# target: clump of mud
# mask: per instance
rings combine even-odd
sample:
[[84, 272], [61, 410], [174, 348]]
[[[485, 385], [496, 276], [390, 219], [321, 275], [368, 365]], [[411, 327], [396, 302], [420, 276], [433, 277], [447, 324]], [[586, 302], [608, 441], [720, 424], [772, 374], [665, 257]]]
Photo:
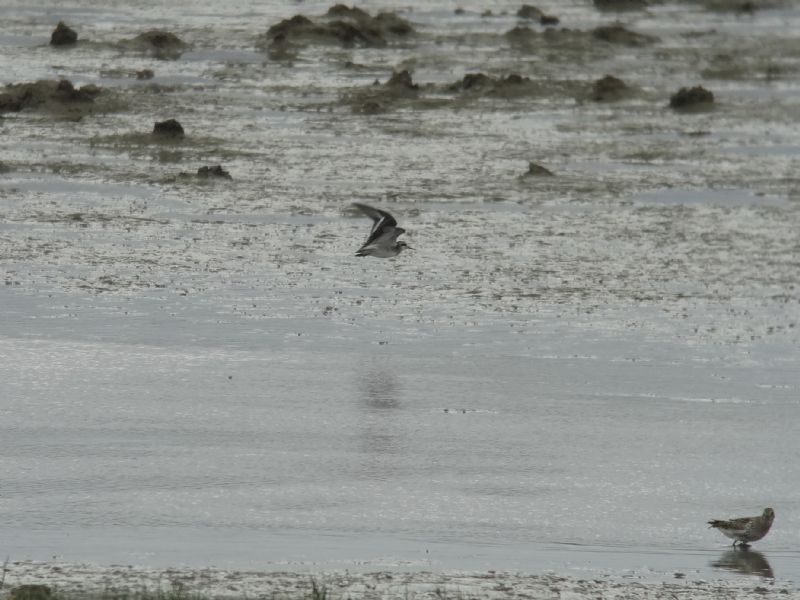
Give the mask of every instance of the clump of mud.
[[338, 45], [344, 47], [385, 47], [391, 40], [406, 37], [414, 33], [414, 28], [408, 21], [391, 12], [381, 12], [374, 16], [359, 8], [337, 4], [329, 9], [325, 15], [314, 19], [299, 14], [272, 26], [255, 42], [258, 48], [271, 51], [285, 50], [287, 45], [302, 46], [317, 44]]
[[203, 179], [223, 179], [232, 180], [232, 175], [220, 165], [215, 165], [213, 166], [203, 166], [198, 169], [197, 173], [197, 177]]
[[600, 10], [609, 11], [641, 10], [647, 6], [646, 0], [594, 0], [594, 6]]
[[503, 97], [516, 97], [530, 95], [538, 91], [538, 85], [529, 78], [516, 74], [510, 74], [503, 77], [497, 78], [481, 73], [468, 73], [460, 80], [447, 87], [448, 91], [480, 95], [487, 95]]
[[592, 35], [597, 39], [612, 44], [633, 47], [641, 47], [653, 44], [658, 41], [658, 37], [639, 33], [630, 30], [621, 24], [617, 23], [610, 25], [598, 26], [592, 31]]
[[546, 52], [550, 61], [573, 62], [577, 60], [596, 59], [603, 55], [612, 56], [616, 51], [615, 46], [643, 47], [659, 40], [655, 37], [634, 32], [618, 24], [601, 26], [589, 31], [567, 28], [547, 28], [542, 31], [536, 31], [526, 26], [517, 26], [506, 32], [505, 36], [512, 47], [519, 51], [539, 55]]
[[748, 0], [706, 0], [704, 3], [707, 10], [722, 12], [733, 12], [743, 14], [754, 14], [759, 8], [776, 8], [780, 3], [774, 2], [768, 3], [761, 0], [761, 4]]
[[549, 26], [556, 25], [560, 22], [559, 18], [553, 15], [548, 15], [535, 6], [529, 5], [522, 5], [517, 12], [517, 17], [525, 19], [529, 19], [539, 21], [540, 24]]
[[52, 80], [41, 80], [31, 83], [21, 83], [7, 85], [4, 93], [0, 94], [0, 113], [7, 112], [19, 112], [25, 110], [34, 110], [50, 114], [59, 117], [78, 119], [90, 113], [109, 110], [113, 107], [108, 103], [98, 103], [97, 100], [107, 96], [107, 92], [92, 84], [86, 85], [76, 89], [69, 80], [63, 79], [58, 81]]
[[175, 119], [170, 119], [155, 123], [152, 133], [154, 137], [173, 139], [179, 139], [184, 137], [184, 130], [181, 124]]
[[176, 176], [165, 181], [172, 182], [178, 181], [183, 182], [192, 181], [206, 183], [210, 183], [214, 181], [232, 181], [233, 179], [229, 172], [220, 165], [208, 165], [198, 168], [196, 173], [182, 171]]
[[696, 86], [691, 88], [682, 88], [677, 92], [671, 96], [669, 104], [671, 108], [679, 110], [701, 110], [709, 108], [714, 104], [715, 100], [713, 93], [701, 86]]
[[559, 97], [572, 99], [586, 96], [586, 84], [581, 82], [563, 81], [551, 79], [543, 80], [536, 80], [514, 73], [498, 76], [494, 76], [479, 72], [466, 74], [462, 79], [446, 85], [432, 84], [419, 85], [413, 81], [411, 75], [407, 70], [394, 72], [389, 80], [382, 84], [377, 81], [367, 87], [349, 91], [340, 100], [341, 104], [349, 105], [354, 112], [362, 114], [379, 114], [399, 106], [417, 109], [430, 109], [467, 104], [481, 98], [515, 99], [526, 98]]
[[77, 41], [78, 37], [77, 32], [68, 26], [63, 21], [59, 21], [57, 25], [51, 34], [50, 45], [55, 46], [67, 46], [74, 45]]
[[385, 112], [393, 105], [418, 98], [421, 89], [419, 85], [413, 82], [412, 76], [408, 70], [394, 72], [383, 85], [376, 80], [370, 87], [351, 92], [344, 97], [343, 102], [350, 105], [353, 111], [362, 114], [377, 114]]
[[528, 167], [528, 171], [521, 175], [520, 177], [524, 178], [535, 177], [550, 177], [555, 176], [553, 172], [545, 167], [534, 162], [530, 161]]
[[119, 44], [123, 49], [129, 49], [150, 54], [159, 59], [166, 60], [174, 60], [180, 58], [181, 54], [190, 46], [175, 34], [168, 31], [154, 29], [146, 31], [130, 39], [121, 41]]
[[632, 94], [632, 90], [625, 82], [618, 78], [610, 75], [607, 75], [602, 78], [595, 81], [592, 86], [591, 99], [597, 102], [611, 102], [620, 100], [630, 96]]

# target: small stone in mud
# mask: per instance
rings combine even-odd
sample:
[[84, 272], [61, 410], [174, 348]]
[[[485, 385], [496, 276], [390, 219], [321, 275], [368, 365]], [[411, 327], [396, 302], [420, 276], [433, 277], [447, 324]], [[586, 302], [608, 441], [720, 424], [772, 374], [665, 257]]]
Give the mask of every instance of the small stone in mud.
[[57, 46], [74, 45], [77, 41], [78, 35], [73, 29], [66, 25], [63, 21], [59, 21], [57, 25], [51, 34], [50, 45]]
[[184, 130], [181, 124], [176, 119], [169, 119], [164, 121], [155, 123], [154, 125], [153, 134], [158, 136], [175, 138], [184, 136]]
[[528, 177], [533, 176], [537, 177], [542, 176], [554, 176], [554, 173], [548, 169], [540, 165], [533, 162], [529, 162], [528, 171], [522, 177]]
[[624, 97], [631, 89], [620, 79], [611, 75], [607, 75], [602, 78], [594, 82], [592, 90], [592, 100], [599, 102], [615, 101]]
[[454, 10], [454, 14], [458, 15], [462, 15], [465, 14], [466, 10], [461, 7], [456, 7]]
[[214, 166], [204, 166], [199, 168], [197, 172], [198, 177], [207, 179], [214, 178], [219, 178], [233, 180], [230, 174], [227, 170], [223, 169], [221, 165], [216, 165]]
[[630, 30], [619, 23], [597, 27], [592, 31], [592, 35], [599, 40], [614, 44], [635, 47], [645, 46], [658, 41], [658, 37], [638, 33]]
[[703, 107], [712, 105], [715, 101], [713, 93], [701, 86], [696, 86], [691, 88], [682, 88], [670, 97], [670, 107], [677, 109], [683, 109]]
[[154, 78], [154, 72], [150, 69], [145, 68], [136, 72], [136, 80], [148, 80]]

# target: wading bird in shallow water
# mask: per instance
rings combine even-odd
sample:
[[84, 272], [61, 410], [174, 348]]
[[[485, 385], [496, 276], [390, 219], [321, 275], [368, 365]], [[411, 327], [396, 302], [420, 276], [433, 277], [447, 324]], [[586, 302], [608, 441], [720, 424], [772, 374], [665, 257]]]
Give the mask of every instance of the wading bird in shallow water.
[[352, 204], [373, 220], [373, 226], [369, 236], [366, 241], [356, 253], [357, 256], [372, 256], [380, 258], [387, 258], [396, 256], [404, 249], [413, 249], [403, 241], [397, 241], [398, 237], [406, 231], [402, 228], [397, 227], [397, 222], [393, 216], [387, 212], [361, 203]]
[[745, 517], [728, 520], [712, 520], [707, 523], [712, 527], [720, 530], [723, 534], [729, 538], [734, 539], [733, 545], [739, 542], [741, 546], [747, 546], [749, 542], [760, 540], [769, 532], [774, 519], [774, 510], [771, 508], [765, 508], [762, 515], [753, 517]]

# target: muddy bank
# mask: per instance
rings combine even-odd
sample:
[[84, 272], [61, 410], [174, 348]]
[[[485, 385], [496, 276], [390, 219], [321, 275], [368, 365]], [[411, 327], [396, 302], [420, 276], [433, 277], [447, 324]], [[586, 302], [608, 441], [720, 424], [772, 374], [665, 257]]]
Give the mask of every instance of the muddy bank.
[[96, 112], [106, 112], [119, 109], [123, 106], [118, 102], [116, 95], [93, 84], [76, 87], [67, 79], [59, 80], [41, 80], [31, 83], [20, 83], [7, 85], [4, 92], [0, 94], [0, 113], [16, 112], [31, 110], [49, 114], [55, 117], [77, 119]]
[[[387, 81], [381, 83], [377, 80], [365, 87], [347, 90], [336, 104], [350, 106], [355, 113], [376, 114], [399, 108], [410, 108], [418, 110], [453, 107], [463, 107], [483, 98], [488, 98], [511, 101], [520, 99], [559, 98], [570, 105], [574, 100], [590, 96], [590, 92], [582, 82], [556, 80], [552, 79], [540, 80], [514, 73], [496, 76], [480, 72], [468, 73], [458, 80], [448, 84], [420, 83], [415, 82], [410, 71], [404, 70], [392, 74]], [[605, 92], [601, 99], [620, 99], [628, 96], [629, 89], [622, 84], [623, 89]]]
[[420, 572], [381, 571], [366, 573], [344, 571], [326, 572], [281, 572], [235, 571], [212, 568], [198, 570], [182, 568], [169, 569], [24, 561], [8, 563], [5, 583], [0, 598], [8, 598], [11, 588], [23, 585], [46, 585], [63, 597], [97, 594], [131, 595], [158, 592], [170, 592], [206, 598], [309, 597], [316, 591], [326, 593], [331, 598], [417, 598], [421, 599], [462, 598], [512, 598], [545, 599], [571, 597], [588, 598], [645, 597], [654, 600], [684, 598], [708, 600], [724, 597], [792, 600], [800, 598], [800, 592], [794, 587], [768, 579], [757, 578], [737, 581], [687, 581], [683, 573], [676, 573], [672, 582], [650, 582], [606, 576], [585, 579], [555, 574], [525, 574], [490, 571], [480, 572]]
[[273, 52], [288, 46], [303, 46], [316, 44], [369, 47], [384, 47], [392, 40], [407, 37], [414, 33], [414, 27], [406, 20], [392, 12], [380, 12], [373, 16], [359, 8], [338, 4], [331, 7], [325, 15], [312, 18], [299, 14], [271, 26], [266, 33], [258, 37], [256, 44], [257, 48]]
[[162, 60], [177, 60], [190, 46], [174, 33], [165, 30], [153, 29], [141, 33], [130, 39], [121, 40], [117, 45], [122, 51], [129, 50], [148, 54], [156, 58]]

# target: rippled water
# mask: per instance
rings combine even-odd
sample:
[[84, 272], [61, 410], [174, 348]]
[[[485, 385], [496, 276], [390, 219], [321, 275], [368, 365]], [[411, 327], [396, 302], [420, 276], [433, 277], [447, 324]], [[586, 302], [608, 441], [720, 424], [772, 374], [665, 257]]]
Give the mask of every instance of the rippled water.
[[[294, 14], [321, 15], [329, 4], [242, 2], [96, 4], [76, 2], [58, 8], [5, 3], [0, 78], [4, 84], [67, 77], [77, 86], [93, 83], [107, 91], [104, 109], [76, 120], [38, 111], [6, 112], [0, 122], [0, 447], [0, 549], [14, 559], [57, 556], [74, 561], [238, 566], [468, 568], [584, 570], [643, 575], [751, 573], [800, 578], [798, 302], [800, 120], [800, 10], [786, 2], [749, 15], [683, 2], [658, 3], [644, 11], [609, 14], [578, 0], [540, 5], [571, 32], [518, 21], [515, 3], [493, 3], [491, 18], [480, 3], [404, 3], [399, 11], [418, 31], [383, 48], [304, 47], [278, 58], [255, 47], [268, 27]], [[370, 223], [348, 207], [352, 200], [383, 206], [397, 216], [414, 250], [388, 261], [353, 257]], [[728, 555], [725, 538], [705, 527], [707, 518], [758, 514], [767, 505], [776, 509], [774, 530], [749, 555]], [[533, 81], [521, 94], [459, 93], [448, 86], [477, 70], [498, 78], [515, 72]], [[165, 61], [120, 42], [153, 27], [170, 29], [190, 45], [178, 58]], [[712, 110], [680, 114], [667, 107], [671, 93], [699, 83], [715, 92]], [[616, 21], [659, 40], [637, 48], [597, 41], [590, 31]], [[637, 88], [620, 102], [592, 102], [591, 83], [608, 72]], [[372, 83], [407, 68], [421, 89], [412, 97], [387, 95]], [[187, 132], [183, 142], [163, 143], [149, 137], [154, 121], [177, 117]], [[59, 18], [77, 28], [82, 43], [64, 51], [46, 45]], [[200, 181], [192, 173], [221, 163], [233, 181]], [[555, 177], [525, 177], [529, 160], [550, 168]], [[521, 44], [505, 34], [520, 23], [532, 29]], [[358, 5], [373, 12], [399, 6], [372, 1]], [[364, 102], [378, 101], [379, 114], [363, 114]], [[134, 79], [145, 67], [156, 74], [149, 82]]]

